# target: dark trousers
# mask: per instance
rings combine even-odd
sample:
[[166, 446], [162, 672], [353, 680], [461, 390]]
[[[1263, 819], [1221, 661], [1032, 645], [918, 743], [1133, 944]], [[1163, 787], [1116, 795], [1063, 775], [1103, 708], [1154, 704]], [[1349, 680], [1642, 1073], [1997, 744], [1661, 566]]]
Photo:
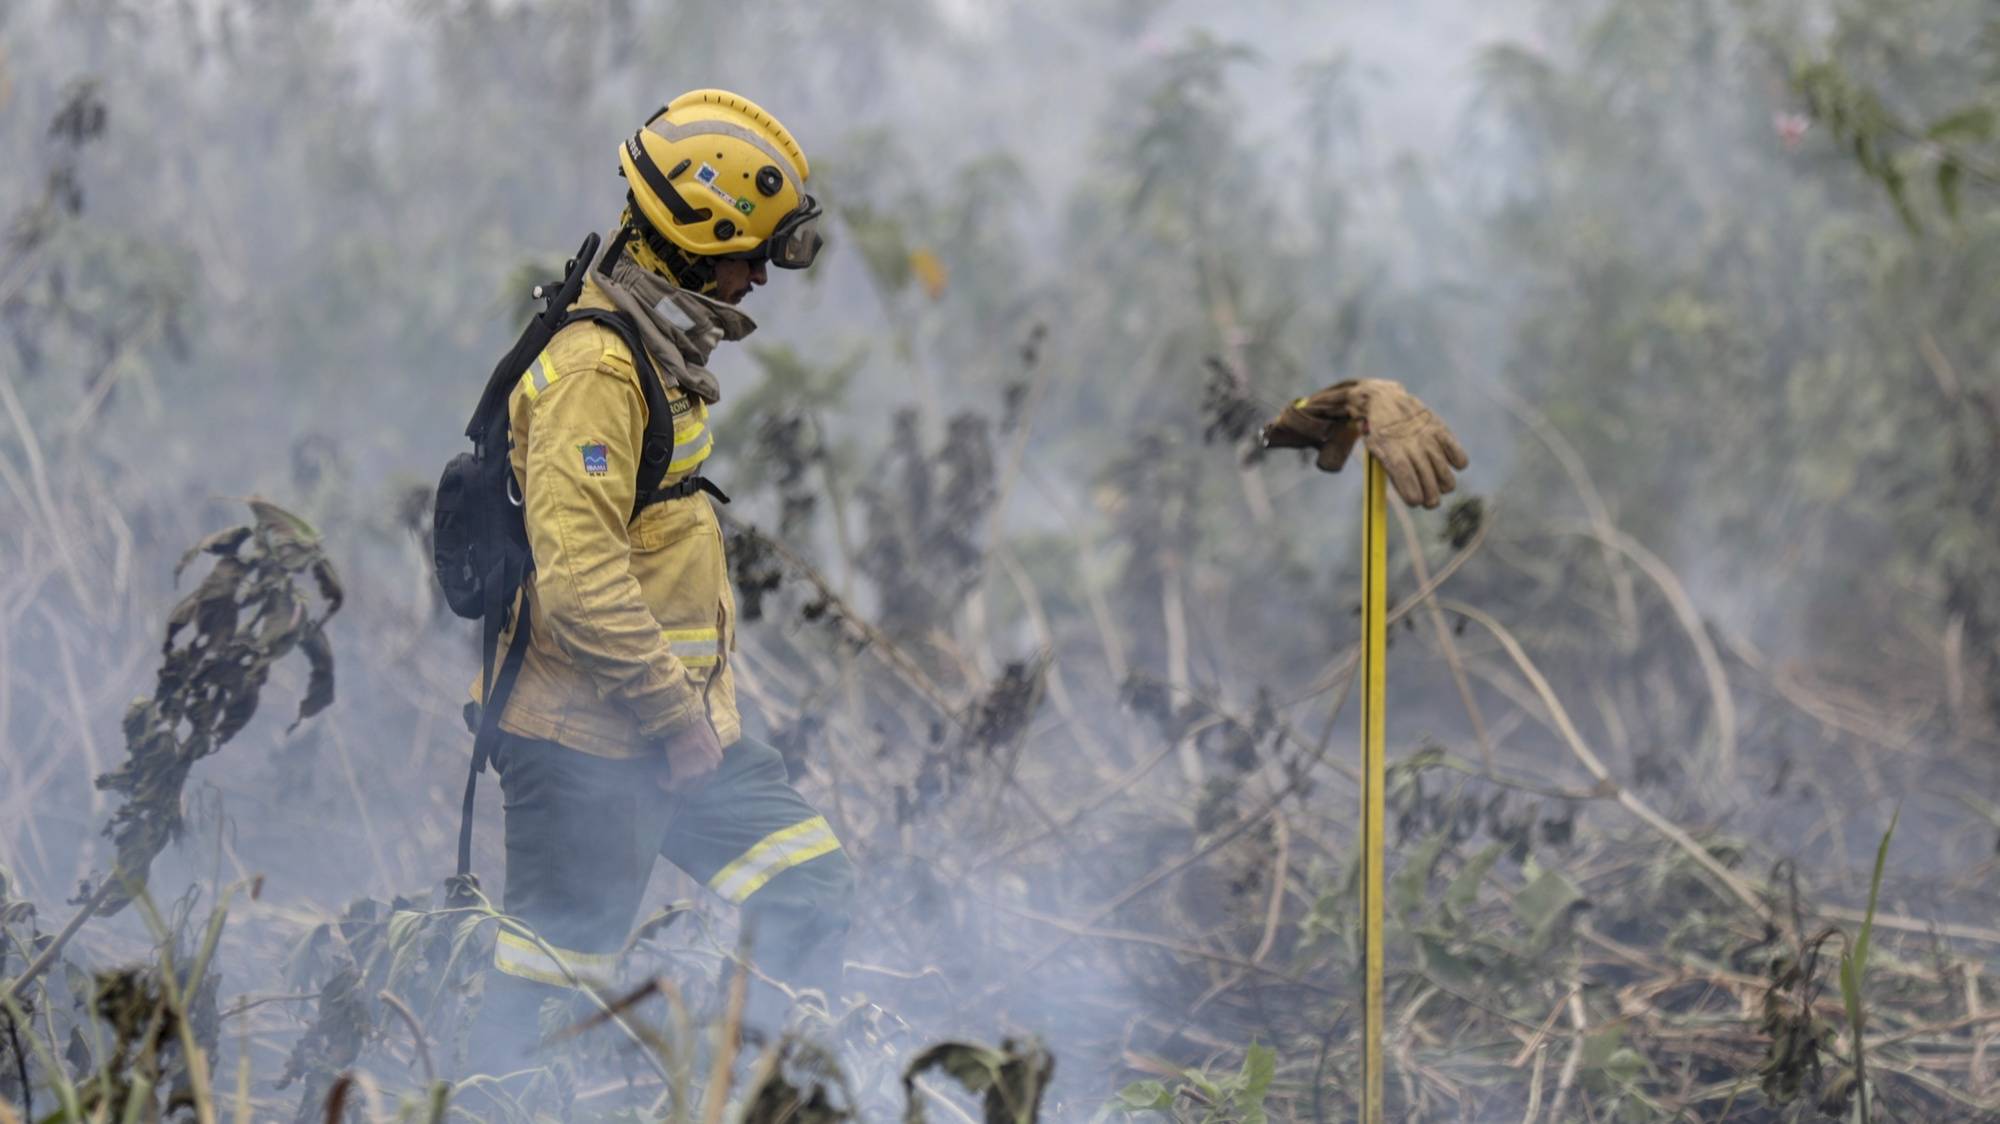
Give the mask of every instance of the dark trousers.
[[839, 982], [842, 944], [850, 919], [854, 869], [823, 817], [792, 787], [777, 749], [748, 737], [730, 747], [709, 783], [687, 794], [670, 794], [659, 788], [655, 759], [606, 759], [547, 742], [504, 734], [495, 756], [504, 800], [506, 853], [504, 911], [535, 930], [539, 943], [502, 928], [473, 1035], [473, 1062], [491, 1073], [519, 1067], [538, 1038], [536, 1016], [543, 1000], [570, 986], [608, 984], [638, 911], [656, 856], [661, 856], [739, 907], [760, 970], [796, 986], [820, 988], [832, 996]]

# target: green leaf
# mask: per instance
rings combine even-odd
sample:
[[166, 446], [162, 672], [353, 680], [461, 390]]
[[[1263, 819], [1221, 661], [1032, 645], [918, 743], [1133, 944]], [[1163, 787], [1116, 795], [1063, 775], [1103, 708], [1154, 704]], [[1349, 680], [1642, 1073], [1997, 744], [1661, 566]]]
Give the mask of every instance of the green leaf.
[[1162, 1082], [1151, 1080], [1142, 1080], [1128, 1085], [1117, 1093], [1118, 1100], [1131, 1110], [1165, 1110], [1171, 1107], [1173, 1097]]
[[1424, 972], [1440, 983], [1455, 987], [1465, 987], [1474, 984], [1487, 966], [1481, 961], [1466, 955], [1457, 945], [1453, 934], [1434, 929], [1422, 929], [1415, 933], [1420, 959]]
[[1415, 913], [1421, 908], [1430, 877], [1444, 848], [1450, 842], [1448, 829], [1441, 829], [1423, 841], [1390, 881], [1387, 896], [1388, 905], [1393, 915], [1406, 917]]
[[1843, 957], [1841, 979], [1843, 996], [1857, 1039], [1865, 1024], [1865, 1010], [1861, 1004], [1861, 987], [1865, 975], [1872, 937], [1872, 926], [1877, 907], [1888, 847], [1900, 817], [1900, 805], [1892, 815], [1891, 823], [1879, 842], [1871, 879], [1870, 893], [1863, 923], [1849, 956]]
[[1463, 917], [1473, 906], [1479, 888], [1504, 849], [1503, 845], [1495, 843], [1489, 846], [1466, 862], [1447, 887], [1443, 899], [1446, 910], [1454, 917]]
[[1602, 1025], [1586, 1034], [1581, 1043], [1580, 1064], [1587, 1069], [1602, 1069], [1608, 1065], [1623, 1045], [1623, 1028], [1615, 1022]]
[[1647, 1069], [1646, 1059], [1633, 1048], [1622, 1046], [1612, 1052], [1598, 1068], [1598, 1072], [1615, 1087], [1623, 1087], [1638, 1079]]
[[1227, 1098], [1227, 1090], [1198, 1070], [1189, 1069], [1183, 1072], [1183, 1078], [1211, 1101], [1219, 1101]]
[[1241, 1083], [1241, 1106], [1254, 1110], [1257, 1121], [1263, 1119], [1263, 1101], [1274, 1079], [1276, 1062], [1274, 1050], [1268, 1046], [1253, 1043], [1248, 1049], [1240, 1075]]
[[1947, 157], [1938, 164], [1936, 175], [1936, 182], [1941, 206], [1948, 218], [1954, 221], [1958, 219], [1960, 211], [1960, 192], [1959, 187], [1962, 174], [1962, 167], [1955, 159]]
[[1843, 1001], [1850, 1025], [1858, 1032], [1861, 1027], [1863, 1015], [1860, 1000], [1859, 975], [1856, 971], [1856, 961], [1850, 952], [1842, 957], [1839, 967], [1839, 983]]
[[1554, 868], [1542, 869], [1515, 897], [1514, 908], [1521, 920], [1531, 928], [1540, 928], [1551, 923], [1573, 904], [1583, 900], [1583, 894], [1565, 874]]
[[1907, 183], [1904, 173], [1892, 165], [1885, 163], [1876, 173], [1885, 187], [1898, 216], [1908, 231], [1914, 235], [1922, 233], [1922, 225], [1908, 196]]
[[1957, 110], [1932, 123], [1926, 131], [1926, 138], [1938, 143], [1959, 142], [1975, 143], [1993, 140], [1996, 123], [1996, 112], [1994, 106], [1976, 105]]

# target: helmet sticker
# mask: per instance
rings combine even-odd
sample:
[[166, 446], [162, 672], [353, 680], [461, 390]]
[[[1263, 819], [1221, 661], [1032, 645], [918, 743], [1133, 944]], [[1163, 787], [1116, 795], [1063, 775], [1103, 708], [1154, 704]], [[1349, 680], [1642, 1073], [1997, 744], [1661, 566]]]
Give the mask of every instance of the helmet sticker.
[[721, 187], [717, 182], [719, 174], [715, 168], [705, 162], [700, 165], [695, 177], [697, 181], [704, 184], [727, 204], [747, 215], [754, 209], [754, 205], [746, 209], [742, 202]]

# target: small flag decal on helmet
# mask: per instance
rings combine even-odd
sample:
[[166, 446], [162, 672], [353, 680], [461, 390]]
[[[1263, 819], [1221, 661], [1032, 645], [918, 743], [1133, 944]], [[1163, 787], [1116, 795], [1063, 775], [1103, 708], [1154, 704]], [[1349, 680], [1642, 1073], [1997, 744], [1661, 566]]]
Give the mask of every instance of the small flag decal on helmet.
[[608, 449], [604, 443], [588, 443], [579, 446], [584, 471], [589, 475], [602, 476], [608, 474]]

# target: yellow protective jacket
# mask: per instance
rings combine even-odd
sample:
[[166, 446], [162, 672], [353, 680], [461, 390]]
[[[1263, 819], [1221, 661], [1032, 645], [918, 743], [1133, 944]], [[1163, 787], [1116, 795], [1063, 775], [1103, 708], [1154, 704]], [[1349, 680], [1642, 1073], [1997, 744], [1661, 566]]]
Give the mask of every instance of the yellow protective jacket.
[[[651, 752], [659, 739], [697, 721], [709, 721], [724, 747], [741, 737], [731, 667], [734, 607], [719, 524], [705, 493], [657, 502], [631, 517], [647, 411], [632, 353], [615, 331], [581, 321], [561, 329], [523, 375], [509, 399], [513, 469], [524, 499], [527, 534], [536, 566], [527, 594], [531, 642], [499, 723], [503, 729], [605, 757], [627, 757]], [[670, 307], [641, 333], [675, 416], [675, 455], [663, 484], [691, 475], [712, 450], [706, 403], [681, 385], [714, 387], [713, 377], [700, 366], [717, 339], [737, 339], [755, 326], [739, 312], [691, 294], [675, 294]], [[593, 276], [574, 307], [615, 307]]]

